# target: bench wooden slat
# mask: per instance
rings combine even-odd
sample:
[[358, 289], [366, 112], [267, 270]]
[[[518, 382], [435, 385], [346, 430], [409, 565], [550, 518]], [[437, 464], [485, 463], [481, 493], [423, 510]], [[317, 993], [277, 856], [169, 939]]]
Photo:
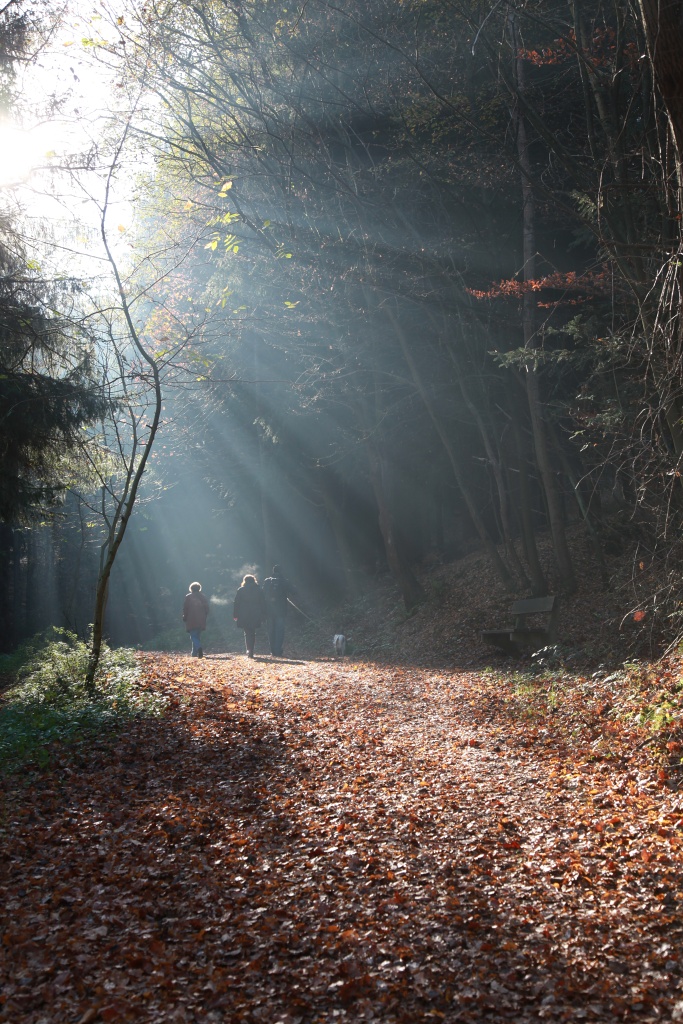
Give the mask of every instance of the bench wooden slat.
[[[509, 654], [519, 653], [524, 648], [545, 646], [555, 640], [558, 605], [555, 596], [523, 599], [513, 603], [509, 611], [514, 620], [514, 625], [506, 629], [488, 630], [482, 631], [482, 638], [485, 642], [490, 643]], [[527, 618], [537, 615], [546, 616], [546, 623], [541, 625], [526, 625]]]
[[518, 629], [516, 628], [508, 632], [507, 636], [514, 642], [523, 643], [538, 640], [542, 642], [550, 639], [550, 635], [548, 629], [538, 628]]
[[547, 597], [524, 599], [520, 600], [513, 603], [510, 610], [512, 615], [542, 614], [552, 612], [556, 601], [555, 596], [545, 596]]

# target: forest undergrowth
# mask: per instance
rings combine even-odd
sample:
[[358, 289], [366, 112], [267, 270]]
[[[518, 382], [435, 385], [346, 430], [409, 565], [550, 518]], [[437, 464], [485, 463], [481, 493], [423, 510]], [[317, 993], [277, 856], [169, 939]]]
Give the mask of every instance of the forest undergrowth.
[[[5, 910], [0, 941], [0, 1020], [21, 1024], [90, 1024], [97, 1021], [233, 1021], [304, 1024], [338, 1021], [599, 1021], [683, 1021], [683, 807], [680, 722], [682, 669], [677, 648], [655, 659], [633, 654], [639, 639], [618, 609], [618, 596], [564, 604], [563, 643], [541, 658], [506, 659], [479, 644], [478, 631], [505, 613], [479, 558], [431, 571], [433, 598], [407, 618], [382, 580], [358, 605], [346, 659], [332, 658], [330, 623], [291, 620], [286, 658], [255, 657], [211, 650], [202, 661], [179, 653], [138, 652], [138, 684], [148, 697], [136, 716], [46, 746], [46, 757], [3, 775], [0, 893]], [[602, 660], [572, 655], [586, 629], [595, 643], [603, 628]]]

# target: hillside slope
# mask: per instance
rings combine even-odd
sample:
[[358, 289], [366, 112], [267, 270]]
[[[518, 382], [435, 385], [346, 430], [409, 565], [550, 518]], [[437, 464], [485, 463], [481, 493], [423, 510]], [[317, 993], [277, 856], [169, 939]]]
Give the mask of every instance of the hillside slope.
[[[481, 640], [481, 630], [504, 627], [510, 623], [509, 606], [518, 595], [507, 594], [485, 555], [477, 551], [460, 560], [435, 566], [420, 574], [427, 598], [412, 615], [407, 615], [391, 578], [386, 574], [369, 581], [363, 596], [334, 612], [312, 613], [303, 596], [300, 602], [310, 619], [293, 613], [290, 620], [289, 639], [292, 653], [326, 657], [332, 653], [332, 636], [339, 631], [346, 632], [353, 655], [414, 664], [458, 668], [512, 665], [514, 661]], [[653, 617], [652, 610], [666, 582], [662, 567], [633, 547], [606, 561], [607, 587], [602, 582], [589, 541], [579, 526], [569, 534], [579, 587], [574, 595], [562, 595], [557, 585], [549, 539], [543, 539], [538, 547], [552, 592], [559, 595], [560, 605], [557, 655], [562, 662], [582, 670], [617, 667], [632, 658], [655, 659], [675, 641], [674, 621]]]

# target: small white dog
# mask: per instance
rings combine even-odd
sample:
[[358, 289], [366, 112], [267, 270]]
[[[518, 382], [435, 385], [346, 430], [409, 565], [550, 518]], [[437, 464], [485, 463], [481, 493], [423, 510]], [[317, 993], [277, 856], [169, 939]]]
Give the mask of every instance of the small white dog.
[[333, 642], [335, 653], [339, 658], [345, 656], [346, 648], [346, 639], [345, 634], [335, 634]]

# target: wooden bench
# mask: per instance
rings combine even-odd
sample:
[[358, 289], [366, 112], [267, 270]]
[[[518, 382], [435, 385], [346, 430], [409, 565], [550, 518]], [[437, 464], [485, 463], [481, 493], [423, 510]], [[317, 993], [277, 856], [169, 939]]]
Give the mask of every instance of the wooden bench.
[[[509, 654], [517, 654], [526, 649], [537, 650], [554, 642], [556, 638], [558, 603], [555, 596], [524, 599], [514, 602], [509, 610], [514, 620], [513, 626], [507, 629], [489, 630], [482, 631], [482, 638], [485, 642], [490, 643]], [[540, 622], [529, 625], [529, 618], [537, 616]]]

